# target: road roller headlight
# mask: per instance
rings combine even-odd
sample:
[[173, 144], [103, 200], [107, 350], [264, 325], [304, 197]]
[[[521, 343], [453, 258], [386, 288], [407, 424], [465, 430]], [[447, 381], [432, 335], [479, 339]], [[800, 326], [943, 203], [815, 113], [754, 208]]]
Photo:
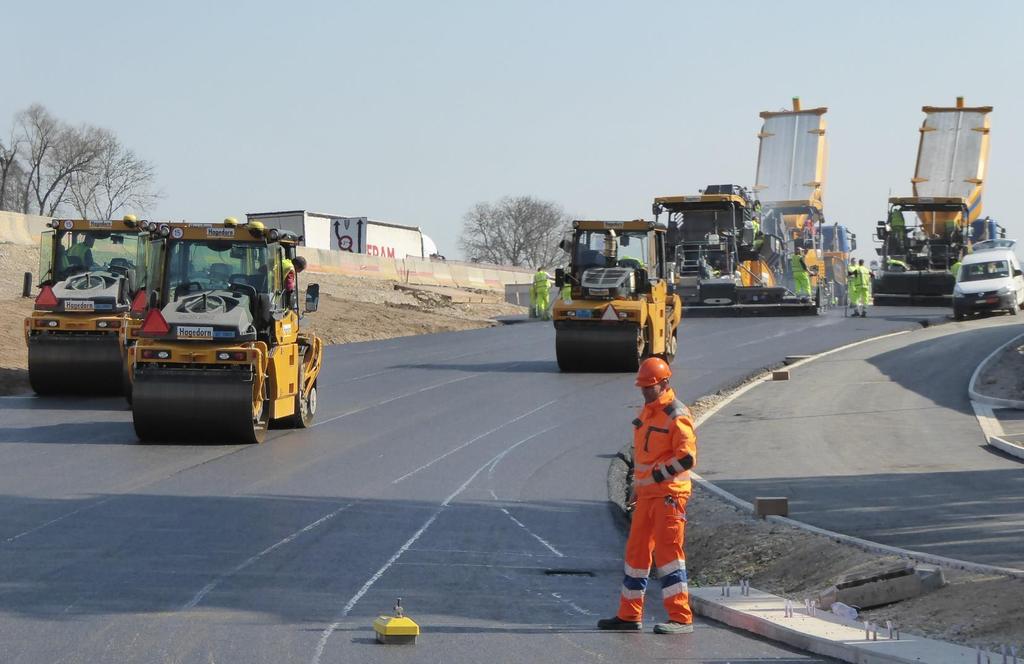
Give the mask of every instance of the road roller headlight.
[[152, 360], [168, 360], [171, 356], [171, 352], [167, 350], [151, 349], [142, 350], [142, 358]]
[[115, 320], [113, 321], [108, 321], [102, 320], [97, 322], [97, 327], [101, 329], [118, 329], [120, 326], [120, 321]]
[[566, 316], [570, 318], [575, 318], [576, 316], [576, 311], [574, 310], [567, 310], [565, 313]]
[[270, 241], [277, 241], [280, 237], [280, 232], [276, 229], [272, 229], [267, 232], [267, 235]]
[[57, 320], [47, 319], [37, 319], [35, 322], [36, 327], [49, 328], [55, 328], [59, 326], [59, 322]]
[[247, 354], [243, 351], [221, 351], [217, 353], [217, 359], [221, 361], [241, 361], [247, 359]]
[[50, 221], [48, 225], [52, 228], [56, 229], [60, 227], [60, 222], [55, 219]]
[[164, 225], [160, 227], [159, 232], [159, 236], [167, 238], [170, 234], [170, 230], [169, 226]]
[[103, 329], [109, 328], [108, 327], [109, 323], [106, 321], [101, 321], [97, 322], [97, 327]]

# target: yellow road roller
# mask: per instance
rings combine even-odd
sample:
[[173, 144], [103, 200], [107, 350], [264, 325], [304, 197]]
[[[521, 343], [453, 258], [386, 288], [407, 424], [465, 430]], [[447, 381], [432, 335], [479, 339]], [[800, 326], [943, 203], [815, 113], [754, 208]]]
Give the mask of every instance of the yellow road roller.
[[132, 309], [141, 312], [145, 303], [145, 234], [136, 218], [130, 215], [121, 220], [86, 220], [54, 219], [41, 235], [40, 250], [39, 290], [31, 315], [24, 320], [24, 331], [28, 349], [29, 379], [33, 390], [40, 395], [69, 393], [90, 394], [107, 394], [130, 391], [126, 361], [127, 331], [142, 321], [132, 317]]
[[[300, 238], [292, 233], [266, 228], [259, 222], [242, 223], [229, 219], [217, 224], [150, 224], [149, 306], [138, 333], [138, 342], [129, 350], [133, 376], [133, 422], [138, 437], [144, 441], [209, 442], [228, 443], [261, 443], [271, 422], [294, 427], [310, 427], [317, 409], [317, 380], [323, 357], [322, 341], [314, 334], [301, 332], [298, 279], [291, 267]], [[311, 284], [305, 292], [305, 314], [317, 310], [320, 286]]]
[[556, 335], [556, 354], [561, 371], [635, 371], [644, 357], [661, 356], [671, 363], [677, 351], [677, 334], [682, 312], [681, 302], [672, 285], [672, 267], [666, 257], [666, 228], [646, 220], [623, 221], [578, 220], [573, 222], [571, 233], [560, 244], [570, 255], [568, 268], [556, 270], [555, 281], [559, 291], [552, 313]]

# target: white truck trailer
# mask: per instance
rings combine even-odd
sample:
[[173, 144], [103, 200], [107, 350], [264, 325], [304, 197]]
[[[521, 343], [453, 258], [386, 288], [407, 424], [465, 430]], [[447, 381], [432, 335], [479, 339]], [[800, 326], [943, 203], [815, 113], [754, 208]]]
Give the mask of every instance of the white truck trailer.
[[409, 256], [421, 258], [425, 256], [424, 247], [424, 236], [418, 227], [398, 225], [370, 220], [365, 217], [352, 217], [319, 213], [302, 210], [250, 213], [246, 215], [249, 221], [259, 221], [267, 226], [297, 233], [303, 237], [304, 246], [318, 249], [346, 251], [393, 259], [403, 259]]

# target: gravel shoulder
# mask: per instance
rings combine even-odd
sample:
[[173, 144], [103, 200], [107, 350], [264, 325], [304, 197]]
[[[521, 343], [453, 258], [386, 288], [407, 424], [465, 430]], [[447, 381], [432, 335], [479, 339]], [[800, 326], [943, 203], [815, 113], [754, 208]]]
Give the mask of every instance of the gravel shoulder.
[[[321, 299], [318, 311], [303, 318], [303, 324], [323, 338], [326, 344], [337, 344], [490, 327], [498, 324], [494, 319], [499, 316], [525, 314], [526, 308], [505, 303], [498, 295], [484, 294], [484, 302], [453, 304], [448, 297], [427, 291], [396, 291], [397, 282], [326, 274], [304, 273], [300, 285], [316, 282], [321, 284]], [[12, 244], [0, 244], [0, 328], [9, 342], [0, 347], [0, 396], [30, 392], [27, 374], [27, 351], [23, 331], [23, 321], [32, 311], [32, 299], [21, 297], [23, 272], [38, 270], [38, 247]]]

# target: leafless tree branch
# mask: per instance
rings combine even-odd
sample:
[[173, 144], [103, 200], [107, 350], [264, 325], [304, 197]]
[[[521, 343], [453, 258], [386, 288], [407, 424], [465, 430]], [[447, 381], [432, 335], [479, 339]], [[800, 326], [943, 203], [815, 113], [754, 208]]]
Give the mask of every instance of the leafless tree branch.
[[514, 197], [506, 197], [494, 203], [478, 203], [466, 213], [459, 241], [460, 247], [470, 260], [508, 265], [549, 268], [561, 264], [562, 254], [557, 245], [562, 232], [568, 228], [571, 219], [558, 204], [526, 196]]
[[0, 142], [0, 208], [52, 216], [69, 206], [82, 217], [112, 218], [123, 210], [146, 211], [162, 194], [155, 190], [155, 167], [122, 144], [112, 132], [89, 125], [74, 127], [62, 122], [40, 104], [35, 104], [16, 114], [9, 140]]

